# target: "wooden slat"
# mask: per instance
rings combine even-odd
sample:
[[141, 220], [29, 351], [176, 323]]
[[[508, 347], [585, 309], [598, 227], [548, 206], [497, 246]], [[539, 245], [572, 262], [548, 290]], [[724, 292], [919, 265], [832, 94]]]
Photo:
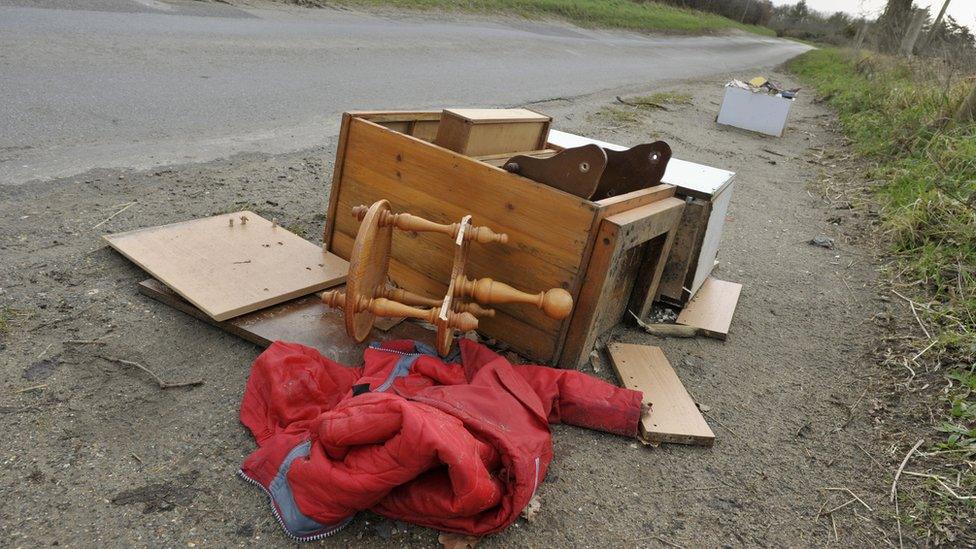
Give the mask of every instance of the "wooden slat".
[[611, 362], [624, 387], [643, 392], [643, 401], [651, 407], [641, 418], [641, 435], [649, 442], [660, 442], [711, 446], [714, 441], [714, 435], [661, 349], [658, 347], [618, 343], [612, 343], [608, 347]]
[[346, 113], [352, 117], [368, 120], [378, 123], [385, 122], [426, 121], [439, 121], [442, 115], [442, 110], [408, 111], [395, 111], [381, 110], [379, 111], [353, 111]]
[[712, 277], [708, 277], [695, 295], [678, 316], [676, 323], [702, 329], [711, 337], [726, 340], [734, 313], [742, 288], [741, 284], [719, 280]]
[[676, 189], [673, 185], [660, 184], [655, 186], [612, 197], [603, 199], [596, 202], [600, 209], [600, 213], [605, 217], [618, 214], [631, 209], [674, 196]]
[[326, 357], [344, 364], [362, 364], [362, 351], [373, 341], [395, 339], [414, 339], [433, 345], [434, 333], [412, 322], [400, 322], [386, 329], [374, 329], [369, 339], [363, 343], [357, 343], [346, 334], [341, 311], [328, 308], [315, 293], [224, 321], [216, 321], [155, 279], [148, 279], [138, 283], [139, 292], [153, 299], [251, 342], [261, 347], [266, 347], [278, 340], [299, 343], [316, 349]]
[[[111, 246], [216, 320], [224, 320], [327, 288], [343, 282], [348, 271], [348, 264], [345, 260], [250, 212], [246, 211], [103, 236]], [[241, 223], [241, 216], [246, 216], [247, 222]]]
[[507, 162], [511, 158], [518, 155], [523, 155], [538, 158], [548, 158], [559, 152], [554, 149], [543, 149], [537, 150], [507, 153], [500, 153], [485, 155], [471, 156], [475, 159], [481, 162], [502, 168]]
[[686, 206], [677, 230], [674, 243], [659, 286], [657, 299], [664, 300], [680, 306], [686, 302], [690, 294], [684, 289], [690, 287], [701, 248], [702, 239], [711, 209], [711, 204], [705, 201], [697, 199], [691, 199], [686, 202]]
[[[353, 119], [353, 113], [343, 113], [341, 121], [339, 139], [337, 146], [337, 153], [335, 162], [333, 168], [333, 176], [329, 188], [327, 212], [323, 232], [323, 245], [325, 249], [329, 249], [330, 237], [334, 230], [336, 216], [338, 205], [338, 199], [339, 193], [337, 189], [339, 183], [342, 179], [343, 169], [345, 165], [345, 156], [351, 122]], [[347, 254], [344, 258], [349, 259]]]

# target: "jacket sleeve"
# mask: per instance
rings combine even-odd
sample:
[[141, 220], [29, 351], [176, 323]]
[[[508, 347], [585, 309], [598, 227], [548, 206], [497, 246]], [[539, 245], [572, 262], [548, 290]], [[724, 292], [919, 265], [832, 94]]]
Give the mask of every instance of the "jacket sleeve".
[[582, 372], [552, 368], [543, 366], [515, 365], [515, 371], [524, 378], [540, 398], [550, 423], [565, 423], [587, 428], [633, 437], [638, 436], [638, 428], [642, 410], [642, 392], [616, 386]]
[[343, 366], [322, 356], [317, 350], [294, 343], [276, 341], [254, 361], [244, 393], [240, 410], [240, 421], [249, 428], [259, 445], [273, 435], [286, 430], [307, 430], [312, 421], [322, 413], [333, 408], [350, 389], [362, 373], [362, 369]]

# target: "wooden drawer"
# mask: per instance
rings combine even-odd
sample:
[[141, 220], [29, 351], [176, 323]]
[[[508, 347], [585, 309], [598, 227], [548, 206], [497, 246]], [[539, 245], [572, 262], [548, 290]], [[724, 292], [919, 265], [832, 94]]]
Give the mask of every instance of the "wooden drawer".
[[476, 156], [518, 152], [544, 148], [552, 118], [527, 109], [445, 109], [434, 141], [437, 145], [468, 156]]

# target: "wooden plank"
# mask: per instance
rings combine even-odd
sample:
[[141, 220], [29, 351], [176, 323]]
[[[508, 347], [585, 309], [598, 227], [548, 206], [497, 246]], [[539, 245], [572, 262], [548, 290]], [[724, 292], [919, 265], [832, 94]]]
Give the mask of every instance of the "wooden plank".
[[[343, 169], [345, 165], [345, 158], [351, 121], [353, 120], [353, 114], [347, 112], [342, 115], [339, 138], [337, 146], [337, 153], [333, 169], [333, 176], [329, 187], [327, 212], [323, 232], [323, 249], [329, 249], [330, 237], [334, 231], [335, 221], [337, 210], [339, 193], [337, 188], [342, 179]], [[348, 260], [348, 255], [344, 257]]]
[[677, 317], [677, 323], [702, 329], [711, 337], [723, 340], [727, 338], [733, 316], [742, 288], [741, 284], [724, 281], [709, 276], [692, 299]]
[[703, 232], [707, 224], [711, 207], [710, 203], [699, 199], [687, 199], [686, 206], [677, 230], [674, 242], [657, 291], [657, 299], [664, 300], [679, 306], [683, 305], [691, 295], [686, 288], [690, 287], [697, 264], [703, 238]]
[[[474, 213], [473, 222], [510, 235], [508, 245], [478, 245], [471, 255], [470, 276], [498, 279], [524, 290], [537, 291], [553, 287], [564, 287], [574, 295], [578, 293], [592, 236], [589, 232], [599, 211], [597, 205], [403, 134], [398, 134], [363, 119], [351, 118], [346, 129], [347, 141], [340, 179], [334, 182], [331, 202], [335, 208], [325, 241], [332, 252], [347, 258], [359, 224], [347, 211], [353, 206], [387, 198], [395, 211], [406, 211], [440, 223], [456, 222], [465, 214]], [[480, 332], [513, 344], [513, 349], [542, 362], [554, 358], [568, 322], [551, 320], [532, 307], [502, 306], [498, 317], [482, 319]], [[410, 285], [419, 280], [442, 281], [445, 289], [452, 259], [449, 247], [434, 235], [406, 233], [395, 232], [390, 275], [404, 288], [413, 291], [425, 290]], [[425, 291], [436, 296], [430, 282]]]
[[333, 286], [344, 281], [348, 268], [347, 261], [250, 212], [245, 211], [103, 236], [111, 246], [216, 320], [224, 320]]
[[[561, 368], [576, 368], [585, 360], [599, 337], [623, 318], [632, 299], [635, 283], [645, 263], [653, 259], [645, 256], [646, 244], [656, 238], [674, 231], [685, 203], [678, 198], [668, 198], [605, 218], [600, 226], [586, 272], [586, 285], [581, 289], [576, 304], [576, 310], [568, 331], [559, 361]], [[656, 293], [656, 281], [640, 285], [644, 293], [638, 299], [643, 304], [647, 292]], [[659, 257], [666, 257], [671, 240], [665, 235], [665, 241], [661, 244]], [[653, 277], [657, 271], [656, 266], [649, 271]]]
[[442, 110], [406, 111], [399, 111], [381, 110], [379, 111], [352, 111], [345, 113], [353, 117], [368, 120], [377, 123], [388, 122], [421, 121], [440, 121], [442, 114]]
[[608, 347], [611, 362], [624, 387], [643, 392], [643, 402], [651, 407], [641, 418], [641, 435], [648, 442], [656, 443], [660, 442], [712, 446], [715, 438], [713, 433], [661, 349], [659, 347], [617, 343], [611, 343]]
[[618, 214], [631, 209], [671, 197], [675, 195], [675, 186], [664, 184], [660, 184], [655, 186], [603, 199], [596, 202], [600, 209], [600, 213], [605, 217]]
[[299, 343], [316, 349], [326, 357], [344, 364], [361, 364], [362, 352], [372, 340], [414, 339], [433, 345], [434, 333], [413, 322], [400, 322], [384, 330], [374, 329], [367, 341], [360, 345], [346, 335], [341, 311], [328, 308], [315, 293], [224, 321], [216, 321], [155, 279], [148, 279], [138, 283], [139, 292], [153, 299], [251, 342], [261, 347], [266, 347], [277, 340]]
[[501, 168], [503, 168], [510, 158], [519, 155], [531, 156], [535, 158], [548, 158], [559, 152], [554, 149], [537, 150], [514, 152], [499, 153], [487, 155], [472, 156], [472, 158], [484, 163]]

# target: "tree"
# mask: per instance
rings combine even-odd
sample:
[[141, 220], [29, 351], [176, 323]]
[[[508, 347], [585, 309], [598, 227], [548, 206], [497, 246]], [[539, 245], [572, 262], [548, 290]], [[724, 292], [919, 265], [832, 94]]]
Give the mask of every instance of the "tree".
[[913, 0], [888, 0], [885, 10], [878, 20], [880, 30], [879, 43], [879, 49], [884, 52], [891, 53], [898, 52], [905, 34], [912, 20], [914, 11]]
[[787, 9], [787, 19], [794, 24], [798, 24], [804, 22], [810, 15], [810, 10], [806, 3], [806, 0], [801, 0]]
[[922, 46], [918, 49], [925, 49], [931, 42], [933, 38], [938, 32], [951, 0], [945, 0], [943, 5], [930, 30], [923, 41]]

